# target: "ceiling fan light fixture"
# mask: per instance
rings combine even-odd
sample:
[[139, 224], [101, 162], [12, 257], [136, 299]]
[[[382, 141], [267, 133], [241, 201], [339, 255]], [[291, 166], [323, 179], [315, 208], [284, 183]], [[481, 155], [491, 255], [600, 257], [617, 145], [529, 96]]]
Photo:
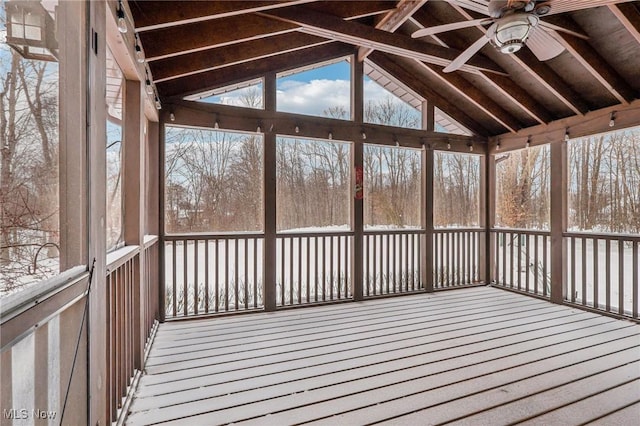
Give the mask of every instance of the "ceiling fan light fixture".
[[495, 46], [503, 53], [507, 54], [517, 52], [523, 45], [531, 33], [531, 30], [537, 25], [539, 20], [535, 14], [514, 13], [503, 18], [499, 21], [493, 39]]

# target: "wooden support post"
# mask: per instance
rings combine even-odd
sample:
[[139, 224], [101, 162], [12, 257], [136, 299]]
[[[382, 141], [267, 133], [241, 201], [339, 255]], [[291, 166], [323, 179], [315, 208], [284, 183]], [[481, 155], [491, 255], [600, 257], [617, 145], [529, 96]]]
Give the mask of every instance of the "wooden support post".
[[[425, 232], [420, 241], [421, 247], [421, 269], [422, 276], [419, 278], [424, 285], [426, 292], [433, 292], [434, 288], [433, 253], [434, 225], [434, 152], [431, 146], [425, 146], [422, 153], [421, 202], [422, 207], [421, 218], [421, 224]], [[423, 101], [422, 106], [422, 121], [423, 129], [429, 131], [433, 131], [435, 127], [435, 108], [432, 102]]]
[[[351, 176], [351, 186], [354, 190], [350, 197], [351, 201], [352, 223], [354, 233], [354, 237], [351, 264], [353, 288], [353, 298], [357, 301], [363, 300], [364, 296], [364, 280], [363, 271], [364, 266], [363, 262], [364, 258], [364, 224], [363, 209], [364, 203], [363, 199], [355, 199], [355, 168], [363, 169], [363, 157], [364, 147], [362, 141], [354, 141], [352, 148], [352, 167], [354, 171]], [[352, 103], [351, 108], [352, 118], [355, 123], [361, 124], [363, 121], [364, 99], [363, 89], [364, 81], [364, 75], [363, 62], [353, 59], [351, 68], [352, 72], [351, 80], [352, 93], [351, 97]]]
[[156, 167], [158, 178], [158, 188], [157, 211], [159, 239], [158, 275], [159, 277], [159, 292], [158, 297], [159, 321], [164, 322], [166, 318], [165, 300], [166, 290], [165, 274], [166, 270], [165, 261], [165, 217], [164, 213], [165, 209], [165, 199], [164, 195], [165, 187], [165, 134], [165, 130], [164, 123], [149, 123], [149, 139], [153, 140], [155, 131], [158, 142], [158, 148], [159, 158]]
[[567, 142], [561, 139], [550, 144], [550, 180], [551, 184], [550, 191], [550, 212], [551, 234], [551, 292], [550, 297], [552, 303], [563, 304], [566, 297], [566, 242], [563, 236], [567, 226], [567, 185], [568, 179], [567, 166]]
[[[276, 227], [277, 227], [276, 212], [276, 134], [264, 125], [264, 167], [263, 171], [264, 199], [264, 232], [263, 267], [264, 275], [263, 279], [264, 291], [264, 307], [266, 311], [275, 311], [277, 291], [276, 292], [277, 278], [276, 270], [277, 252]], [[276, 111], [276, 79], [274, 73], [266, 74], [264, 87], [265, 107], [266, 111]]]
[[[89, 52], [88, 60], [89, 68], [88, 73], [89, 83], [82, 91], [82, 97], [91, 88], [89, 109], [92, 113], [85, 115], [90, 117], [89, 125], [88, 144], [89, 169], [91, 176], [89, 183], [89, 248], [89, 264], [96, 259], [89, 301], [89, 317], [87, 335], [89, 336], [88, 383], [87, 395], [89, 399], [88, 407], [89, 411], [86, 424], [94, 425], [98, 424], [103, 425], [110, 423], [109, 400], [109, 378], [107, 374], [107, 348], [108, 339], [105, 326], [108, 317], [107, 308], [106, 279], [106, 201], [106, 107], [104, 97], [106, 90], [106, 2], [88, 2], [91, 31], [95, 33], [97, 42]], [[73, 378], [81, 377], [84, 364], [79, 361]], [[76, 331], [81, 322], [77, 320], [72, 327]], [[65, 414], [65, 424], [76, 424], [71, 420], [67, 420]], [[81, 40], [88, 39], [83, 36]]]
[[125, 80], [125, 86], [123, 131], [124, 135], [123, 150], [122, 184], [124, 204], [123, 214], [124, 240], [126, 245], [136, 245], [140, 247], [139, 262], [134, 267], [132, 289], [132, 305], [138, 307], [131, 326], [133, 333], [133, 354], [134, 368], [142, 370], [142, 357], [144, 342], [142, 327], [147, 307], [142, 305], [141, 301], [146, 299], [143, 286], [144, 280], [144, 271], [142, 267], [144, 259], [144, 252], [142, 248], [144, 237], [144, 183], [145, 177], [144, 144], [144, 105], [142, 87], [139, 81]]
[[487, 285], [497, 279], [497, 268], [495, 248], [496, 236], [491, 231], [495, 225], [495, 205], [496, 183], [496, 166], [495, 155], [487, 154], [481, 164], [481, 172], [484, 176], [481, 180], [481, 198], [480, 202], [481, 216], [481, 224], [485, 227], [484, 250], [480, 251], [480, 262], [481, 272], [480, 277], [484, 278]]

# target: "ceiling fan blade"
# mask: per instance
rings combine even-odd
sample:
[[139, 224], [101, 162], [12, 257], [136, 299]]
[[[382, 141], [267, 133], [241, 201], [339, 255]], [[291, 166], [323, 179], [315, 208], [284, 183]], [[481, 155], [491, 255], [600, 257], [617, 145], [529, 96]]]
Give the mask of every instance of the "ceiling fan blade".
[[552, 35], [550, 31], [540, 27], [535, 27], [526, 42], [526, 45], [540, 61], [547, 61], [561, 54], [565, 49], [563, 45]]
[[[448, 73], [457, 70], [461, 67], [474, 55], [485, 45], [490, 41], [490, 37], [484, 36], [480, 38], [451, 62], [448, 66], [443, 69], [443, 72]], [[487, 33], [488, 34], [494, 34], [491, 30], [496, 25], [495, 22]]]
[[582, 33], [576, 32], [561, 26], [560, 26], [544, 21], [541, 20], [538, 25], [552, 30], [564, 32], [566, 33], [585, 40], [587, 40], [590, 38], [588, 36]]
[[447, 24], [424, 28], [416, 31], [411, 35], [412, 38], [416, 38], [433, 35], [453, 30], [472, 27], [478, 25], [483, 25], [492, 22], [492, 19], [486, 18], [479, 19], [471, 20], [467, 21], [463, 21]]

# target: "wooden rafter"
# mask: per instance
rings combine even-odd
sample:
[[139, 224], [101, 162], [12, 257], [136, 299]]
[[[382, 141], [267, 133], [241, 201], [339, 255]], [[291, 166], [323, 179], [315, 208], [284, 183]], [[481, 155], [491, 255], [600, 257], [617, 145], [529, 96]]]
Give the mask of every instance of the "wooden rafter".
[[299, 33], [294, 36], [288, 33], [243, 43], [241, 50], [235, 45], [229, 45], [197, 52], [186, 55], [175, 56], [155, 61], [149, 63], [155, 82], [160, 82], [171, 79], [177, 78], [252, 61], [258, 60], [284, 53], [328, 43], [328, 40], [315, 36]]
[[238, 64], [166, 81], [157, 84], [158, 89], [164, 99], [173, 98], [180, 98], [225, 86], [240, 83], [262, 77], [268, 73], [273, 73], [310, 65], [321, 62], [353, 54], [354, 50], [352, 46], [334, 42], [329, 44], [304, 49], [269, 57], [259, 61], [245, 62]]
[[[293, 7], [258, 13], [263, 16], [268, 16], [287, 23], [300, 25], [303, 32], [352, 44], [356, 46], [361, 46], [434, 64], [444, 66], [450, 63], [460, 52], [454, 49], [449, 49], [438, 46], [427, 44], [409, 37], [376, 29], [366, 25], [353, 22], [348, 22], [331, 15], [298, 7]], [[477, 56], [468, 62], [462, 69], [471, 72], [476, 72], [480, 70], [504, 73], [502, 69], [490, 60]]]
[[[400, 0], [397, 5], [396, 9], [391, 11], [386, 14], [376, 23], [375, 28], [384, 31], [393, 32], [398, 28], [418, 10], [429, 0]], [[358, 61], [363, 61], [373, 50], [372, 48], [364, 47], [360, 47], [357, 56]]]
[[624, 26], [629, 33], [634, 37], [636, 41], [640, 44], [640, 12], [636, 6], [632, 4], [618, 4], [616, 5], [609, 5], [609, 9]]
[[438, 91], [432, 86], [422, 79], [414, 77], [419, 74], [419, 66], [416, 60], [408, 63], [399, 58], [391, 56], [382, 52], [375, 51], [370, 54], [368, 58], [387, 73], [397, 79], [404, 82], [411, 90], [422, 94], [429, 101], [436, 105], [450, 116], [475, 134], [482, 136], [486, 136], [490, 133], [484, 126], [464, 112], [449, 99]]
[[514, 117], [478, 89], [473, 86], [458, 73], [446, 73], [442, 72], [442, 68], [437, 66], [420, 62], [424, 69], [432, 76], [452, 89], [464, 99], [486, 114], [490, 118], [498, 123], [511, 132], [516, 132], [523, 127]]

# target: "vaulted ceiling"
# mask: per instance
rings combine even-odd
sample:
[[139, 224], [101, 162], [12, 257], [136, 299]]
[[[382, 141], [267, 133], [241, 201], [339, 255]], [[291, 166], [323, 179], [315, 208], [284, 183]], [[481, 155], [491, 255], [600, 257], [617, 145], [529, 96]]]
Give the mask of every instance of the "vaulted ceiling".
[[[640, 1], [580, 0], [531, 1], [535, 6], [550, 5], [550, 11], [541, 17], [561, 54], [544, 61], [538, 59], [546, 39], [530, 38], [531, 45], [513, 54], [504, 54], [488, 42], [458, 70], [444, 73], [444, 68], [490, 30], [489, 22], [418, 38], [411, 37], [415, 31], [444, 24], [488, 18], [490, 0], [308, 1], [147, 1], [130, 0], [126, 4], [145, 54], [151, 77], [163, 102], [258, 78], [268, 73], [279, 72], [349, 55], [363, 61], [372, 78], [433, 104], [478, 136], [486, 137], [507, 134], [612, 107], [624, 108], [636, 103], [640, 89]], [[500, 4], [524, 3], [511, 0]]]

